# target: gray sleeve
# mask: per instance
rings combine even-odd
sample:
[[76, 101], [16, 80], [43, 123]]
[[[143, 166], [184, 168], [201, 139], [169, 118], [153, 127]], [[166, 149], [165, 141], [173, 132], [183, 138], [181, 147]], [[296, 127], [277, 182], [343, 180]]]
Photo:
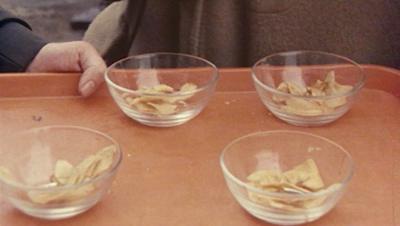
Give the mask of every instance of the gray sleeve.
[[92, 44], [103, 57], [108, 65], [128, 55], [131, 46], [134, 39], [145, 7], [146, 1], [144, 0], [126, 0], [112, 3], [99, 14], [91, 24], [85, 34], [83, 40], [84, 40]]
[[46, 43], [45, 41], [34, 34], [30, 29], [29, 25], [25, 22], [6, 11], [0, 7], [0, 72], [19, 72], [24, 71], [39, 51]]

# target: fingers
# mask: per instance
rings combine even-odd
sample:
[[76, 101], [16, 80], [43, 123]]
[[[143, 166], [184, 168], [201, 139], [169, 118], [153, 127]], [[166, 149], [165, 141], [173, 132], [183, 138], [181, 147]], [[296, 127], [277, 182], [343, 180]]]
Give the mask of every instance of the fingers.
[[64, 43], [48, 43], [39, 51], [26, 70], [28, 72], [80, 72], [81, 68], [79, 64], [79, 58], [78, 49], [80, 48], [75, 48], [79, 42], [66, 42]]
[[35, 57], [27, 69], [28, 72], [82, 72], [82, 76], [81, 76], [78, 89], [82, 96], [86, 97], [92, 94], [102, 83], [104, 79], [103, 73], [104, 74], [106, 66], [103, 60], [94, 47], [88, 43], [83, 41], [72, 41], [74, 42], [54, 43], [50, 43], [44, 46]]
[[79, 91], [82, 96], [86, 97], [90, 95], [103, 83], [104, 79], [104, 73], [106, 69], [106, 66], [103, 60], [95, 49], [89, 44], [85, 42], [79, 42], [79, 62], [83, 73], [80, 79], [79, 86]]

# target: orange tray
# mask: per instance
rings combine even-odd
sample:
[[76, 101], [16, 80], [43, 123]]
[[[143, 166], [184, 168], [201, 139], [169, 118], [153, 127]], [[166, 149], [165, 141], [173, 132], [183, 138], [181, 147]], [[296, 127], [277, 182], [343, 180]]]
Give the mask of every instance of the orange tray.
[[363, 67], [368, 75], [367, 85], [361, 92], [358, 100], [350, 111], [336, 122], [322, 127], [306, 128], [291, 126], [272, 116], [260, 101], [253, 87], [249, 69], [222, 69], [217, 91], [204, 111], [194, 119], [183, 125], [171, 128], [155, 128], [143, 126], [128, 118], [121, 112], [103, 87], [92, 98], [84, 99], [79, 97], [76, 90], [79, 74], [0, 74], [0, 135], [21, 129], [54, 124], [64, 124], [84, 126], [100, 130], [109, 134], [121, 143], [124, 153], [124, 161], [109, 194], [97, 205], [87, 212], [70, 219], [57, 221], [45, 221], [26, 216], [12, 207], [0, 196], [0, 226], [96, 225], [97, 226], [124, 225], [145, 226], [151, 225], [174, 226], [203, 225], [255, 226], [267, 224], [246, 213], [236, 202], [225, 184], [219, 164], [219, 155], [224, 146], [237, 137], [257, 131], [283, 129], [306, 131], [330, 138], [346, 148], [353, 156], [356, 166], [355, 173], [346, 193], [335, 209], [319, 220], [307, 225], [351, 226], [385, 226], [400, 225], [400, 71], [379, 66], [365, 65]]

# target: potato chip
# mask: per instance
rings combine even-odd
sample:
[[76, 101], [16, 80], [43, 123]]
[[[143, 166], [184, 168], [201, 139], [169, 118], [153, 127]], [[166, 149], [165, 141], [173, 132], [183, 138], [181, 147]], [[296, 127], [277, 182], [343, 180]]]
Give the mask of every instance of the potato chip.
[[1, 166], [0, 167], [0, 179], [1, 179], [7, 182], [7, 183], [11, 183], [16, 181], [15, 177], [14, 176], [8, 168]]
[[323, 90], [324, 89], [320, 89], [315, 87], [307, 87], [307, 96], [313, 96], [315, 97], [320, 96], [324, 96], [325, 94]]
[[171, 87], [165, 84], [161, 84], [154, 86], [150, 89], [158, 93], [170, 93], [174, 92], [174, 89]]
[[[305, 188], [299, 186], [295, 184], [290, 184], [292, 183], [286, 181], [282, 183], [282, 187], [281, 190], [288, 193], [295, 193], [299, 194], [304, 193], [309, 193], [310, 191]], [[285, 178], [284, 180], [286, 180]]]
[[325, 89], [324, 88], [326, 95], [334, 95], [347, 93], [353, 89], [353, 87], [349, 85], [342, 85], [336, 82], [335, 75], [334, 71], [329, 71], [324, 81], [327, 85]]
[[281, 91], [282, 92], [288, 93], [290, 92], [288, 86], [289, 85], [285, 82], [283, 82], [279, 84], [277, 88], [277, 90]]
[[143, 102], [145, 103], [140, 102], [134, 105], [137, 110], [144, 113], [152, 113], [156, 112], [156, 109], [152, 106], [147, 103]]
[[319, 90], [321, 93], [322, 91], [323, 96], [325, 94], [324, 92], [328, 84], [326, 82], [319, 80], [318, 80], [310, 87], [308, 88], [314, 88], [312, 89]]
[[67, 184], [70, 177], [75, 173], [74, 171], [75, 169], [73, 165], [67, 161], [65, 160], [59, 160], [56, 162], [53, 178], [52, 176], [53, 181], [59, 184]]
[[79, 180], [74, 183], [79, 183], [83, 181], [85, 178], [89, 178], [93, 176], [95, 169], [101, 160], [97, 155], [91, 155], [87, 157], [77, 165], [75, 169], [76, 169], [79, 175], [80, 180]]
[[162, 103], [164, 102], [163, 99], [157, 96], [141, 96], [133, 99], [129, 99], [125, 100], [127, 101], [129, 105], [134, 106], [141, 103], [147, 104], [150, 103]]
[[282, 109], [289, 113], [291, 113], [304, 116], [315, 116], [320, 115], [329, 110], [328, 108], [321, 106], [321, 105], [317, 100], [313, 101], [303, 100], [305, 99], [299, 98], [290, 98], [286, 100], [286, 105], [282, 106]]
[[287, 82], [286, 81], [289, 92], [290, 93], [294, 95], [304, 96], [305, 95], [307, 91], [306, 87], [303, 87], [291, 82]]
[[333, 109], [344, 105], [347, 103], [346, 97], [337, 97], [339, 98], [334, 98], [325, 100], [324, 104], [329, 108]]
[[172, 114], [176, 112], [177, 105], [166, 103], [159, 104], [153, 103], [149, 103], [147, 104], [153, 107], [157, 110], [158, 114], [163, 115], [167, 115]]
[[280, 187], [283, 182], [282, 172], [275, 170], [260, 170], [254, 172], [247, 177], [247, 179], [258, 187]]
[[320, 177], [318, 169], [313, 159], [307, 159], [306, 161], [290, 170], [283, 173], [287, 181], [291, 184], [299, 186], [307, 189], [311, 191], [317, 191], [323, 188], [324, 184], [321, 177]]
[[132, 96], [133, 94], [125, 92], [124, 92], [120, 94], [122, 98], [126, 99], [127, 98], [132, 98]]
[[31, 201], [40, 204], [57, 203], [68, 202], [80, 199], [90, 194], [95, 188], [93, 184], [88, 184], [77, 188], [73, 190], [55, 191], [41, 191], [37, 190], [29, 191], [27, 194]]
[[110, 145], [110, 146], [104, 148], [97, 153], [96, 152], [96, 156], [100, 159], [100, 161], [92, 174], [92, 177], [95, 177], [99, 175], [105, 171], [110, 168], [113, 162], [114, 153], [116, 152], [116, 148], [114, 145]]
[[183, 92], [188, 92], [193, 91], [197, 89], [197, 85], [196, 85], [192, 83], [185, 83], [185, 84], [181, 86], [180, 91]]
[[163, 94], [175, 92], [173, 91], [175, 90], [171, 87], [165, 84], [161, 84], [150, 87], [143, 87], [138, 90], [145, 94]]

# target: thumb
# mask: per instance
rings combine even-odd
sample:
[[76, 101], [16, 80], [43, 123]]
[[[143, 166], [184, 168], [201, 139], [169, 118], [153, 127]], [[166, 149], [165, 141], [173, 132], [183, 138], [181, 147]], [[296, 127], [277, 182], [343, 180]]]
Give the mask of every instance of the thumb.
[[79, 91], [82, 96], [86, 97], [90, 95], [103, 83], [104, 79], [104, 73], [106, 69], [106, 66], [103, 60], [98, 53], [95, 48], [88, 43], [84, 42], [81, 42], [81, 47], [79, 50], [79, 60], [81, 68], [83, 72], [79, 82]]

